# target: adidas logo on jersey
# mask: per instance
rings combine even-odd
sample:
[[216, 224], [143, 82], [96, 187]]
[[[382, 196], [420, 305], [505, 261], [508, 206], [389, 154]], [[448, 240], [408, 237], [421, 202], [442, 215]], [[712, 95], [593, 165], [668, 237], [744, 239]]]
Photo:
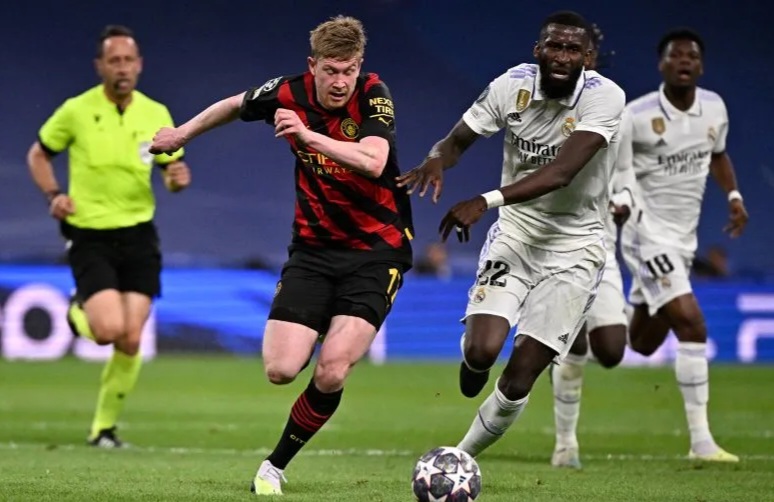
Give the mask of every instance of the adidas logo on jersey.
[[661, 147], [666, 146], [666, 143], [664, 139], [662, 138], [660, 138], [658, 142], [657, 142], [655, 146], [657, 147]]
[[565, 344], [567, 344], [569, 336], [569, 334], [564, 334], [560, 336], [559, 335], [558, 340], [561, 342]]

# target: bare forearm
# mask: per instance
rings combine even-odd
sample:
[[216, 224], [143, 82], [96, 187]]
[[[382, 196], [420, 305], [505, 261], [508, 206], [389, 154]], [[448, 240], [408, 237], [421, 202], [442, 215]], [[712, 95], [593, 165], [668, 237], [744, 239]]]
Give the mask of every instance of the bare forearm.
[[27, 162], [33, 180], [37, 187], [45, 194], [51, 194], [59, 191], [59, 185], [56, 179], [51, 161], [41, 147], [35, 144], [30, 150], [27, 156]]
[[710, 165], [710, 170], [715, 180], [722, 189], [727, 193], [738, 189], [735, 174], [734, 168], [729, 156], [725, 153], [718, 155], [713, 155]]
[[478, 135], [469, 128], [464, 120], [460, 120], [449, 133], [448, 135], [434, 145], [428, 155], [431, 158], [441, 158], [444, 170], [451, 168], [457, 164], [462, 155], [473, 142], [477, 139]]
[[504, 205], [516, 204], [528, 201], [542, 196], [568, 185], [573, 178], [568, 175], [566, 175], [560, 166], [549, 164], [514, 183], [501, 188], [502, 193], [505, 201]]
[[244, 97], [244, 92], [242, 94], [230, 97], [217, 102], [206, 109], [181, 126], [180, 129], [188, 141], [207, 131], [230, 122], [238, 118], [242, 101]]
[[352, 170], [363, 176], [377, 178], [382, 175], [386, 162], [386, 155], [380, 153], [375, 146], [358, 142], [349, 142], [339, 141], [318, 133], [309, 131], [306, 145], [323, 155], [331, 159], [341, 166]]

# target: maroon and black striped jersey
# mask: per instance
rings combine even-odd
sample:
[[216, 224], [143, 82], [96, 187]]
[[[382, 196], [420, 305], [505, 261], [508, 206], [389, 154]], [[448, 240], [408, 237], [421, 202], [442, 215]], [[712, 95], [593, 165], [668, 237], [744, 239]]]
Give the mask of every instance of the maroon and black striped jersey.
[[292, 247], [307, 246], [382, 251], [410, 264], [413, 229], [410, 203], [406, 188], [397, 188], [395, 178], [400, 175], [395, 142], [394, 106], [388, 89], [375, 73], [361, 74], [357, 80], [355, 92], [346, 106], [336, 110], [326, 110], [317, 102], [313, 74], [308, 72], [298, 75], [276, 78], [246, 92], [239, 116], [244, 121], [263, 120], [272, 125], [277, 108], [292, 109], [309, 129], [340, 141], [356, 142], [367, 136], [379, 136], [389, 141], [390, 153], [384, 170], [380, 178], [368, 178], [341, 166], [326, 156], [304, 145], [298, 145], [293, 137], [288, 137], [292, 152], [296, 158], [295, 174], [296, 188], [296, 200]]

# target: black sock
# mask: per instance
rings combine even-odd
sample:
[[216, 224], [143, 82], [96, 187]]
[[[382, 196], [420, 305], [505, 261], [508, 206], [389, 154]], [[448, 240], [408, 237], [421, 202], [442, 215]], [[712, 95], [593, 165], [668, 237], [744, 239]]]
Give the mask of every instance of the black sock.
[[274, 450], [267, 458], [276, 468], [284, 469], [291, 460], [312, 437], [328, 420], [336, 410], [341, 400], [343, 389], [332, 393], [324, 393], [317, 389], [312, 378], [305, 391], [301, 394], [292, 407], [289, 419], [278, 443]]
[[480, 371], [475, 371], [469, 368], [467, 364], [463, 361], [460, 367], [459, 381], [461, 393], [466, 397], [472, 398], [478, 395], [485, 386], [489, 377], [490, 370]]

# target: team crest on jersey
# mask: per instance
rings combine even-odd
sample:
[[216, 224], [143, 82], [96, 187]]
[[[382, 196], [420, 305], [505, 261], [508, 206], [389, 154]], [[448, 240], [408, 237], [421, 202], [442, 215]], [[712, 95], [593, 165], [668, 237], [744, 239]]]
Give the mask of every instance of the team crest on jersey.
[[275, 289], [274, 296], [275, 298], [279, 293], [281, 291], [282, 285], [281, 281], [278, 281]]
[[566, 137], [569, 137], [574, 131], [576, 126], [575, 122], [575, 118], [571, 117], [567, 117], [561, 127], [562, 134]]
[[660, 279], [661, 286], [664, 288], [668, 288], [667, 289], [671, 287], [671, 280], [667, 277], [665, 276]]
[[355, 121], [352, 118], [348, 118], [342, 121], [340, 129], [342, 134], [349, 139], [354, 139], [358, 137], [359, 131], [359, 127]]
[[717, 132], [714, 127], [710, 126], [708, 130], [708, 139], [712, 142], [714, 143], [717, 139]]
[[525, 89], [520, 89], [517, 95], [516, 104], [516, 112], [519, 113], [523, 112], [528, 106], [530, 102], [531, 92]]
[[652, 119], [651, 123], [653, 132], [661, 136], [665, 131], [665, 120], [661, 117], [657, 117]]
[[476, 303], [481, 303], [486, 298], [486, 294], [485, 293], [484, 288], [478, 288], [475, 293], [473, 297], [473, 302]]

